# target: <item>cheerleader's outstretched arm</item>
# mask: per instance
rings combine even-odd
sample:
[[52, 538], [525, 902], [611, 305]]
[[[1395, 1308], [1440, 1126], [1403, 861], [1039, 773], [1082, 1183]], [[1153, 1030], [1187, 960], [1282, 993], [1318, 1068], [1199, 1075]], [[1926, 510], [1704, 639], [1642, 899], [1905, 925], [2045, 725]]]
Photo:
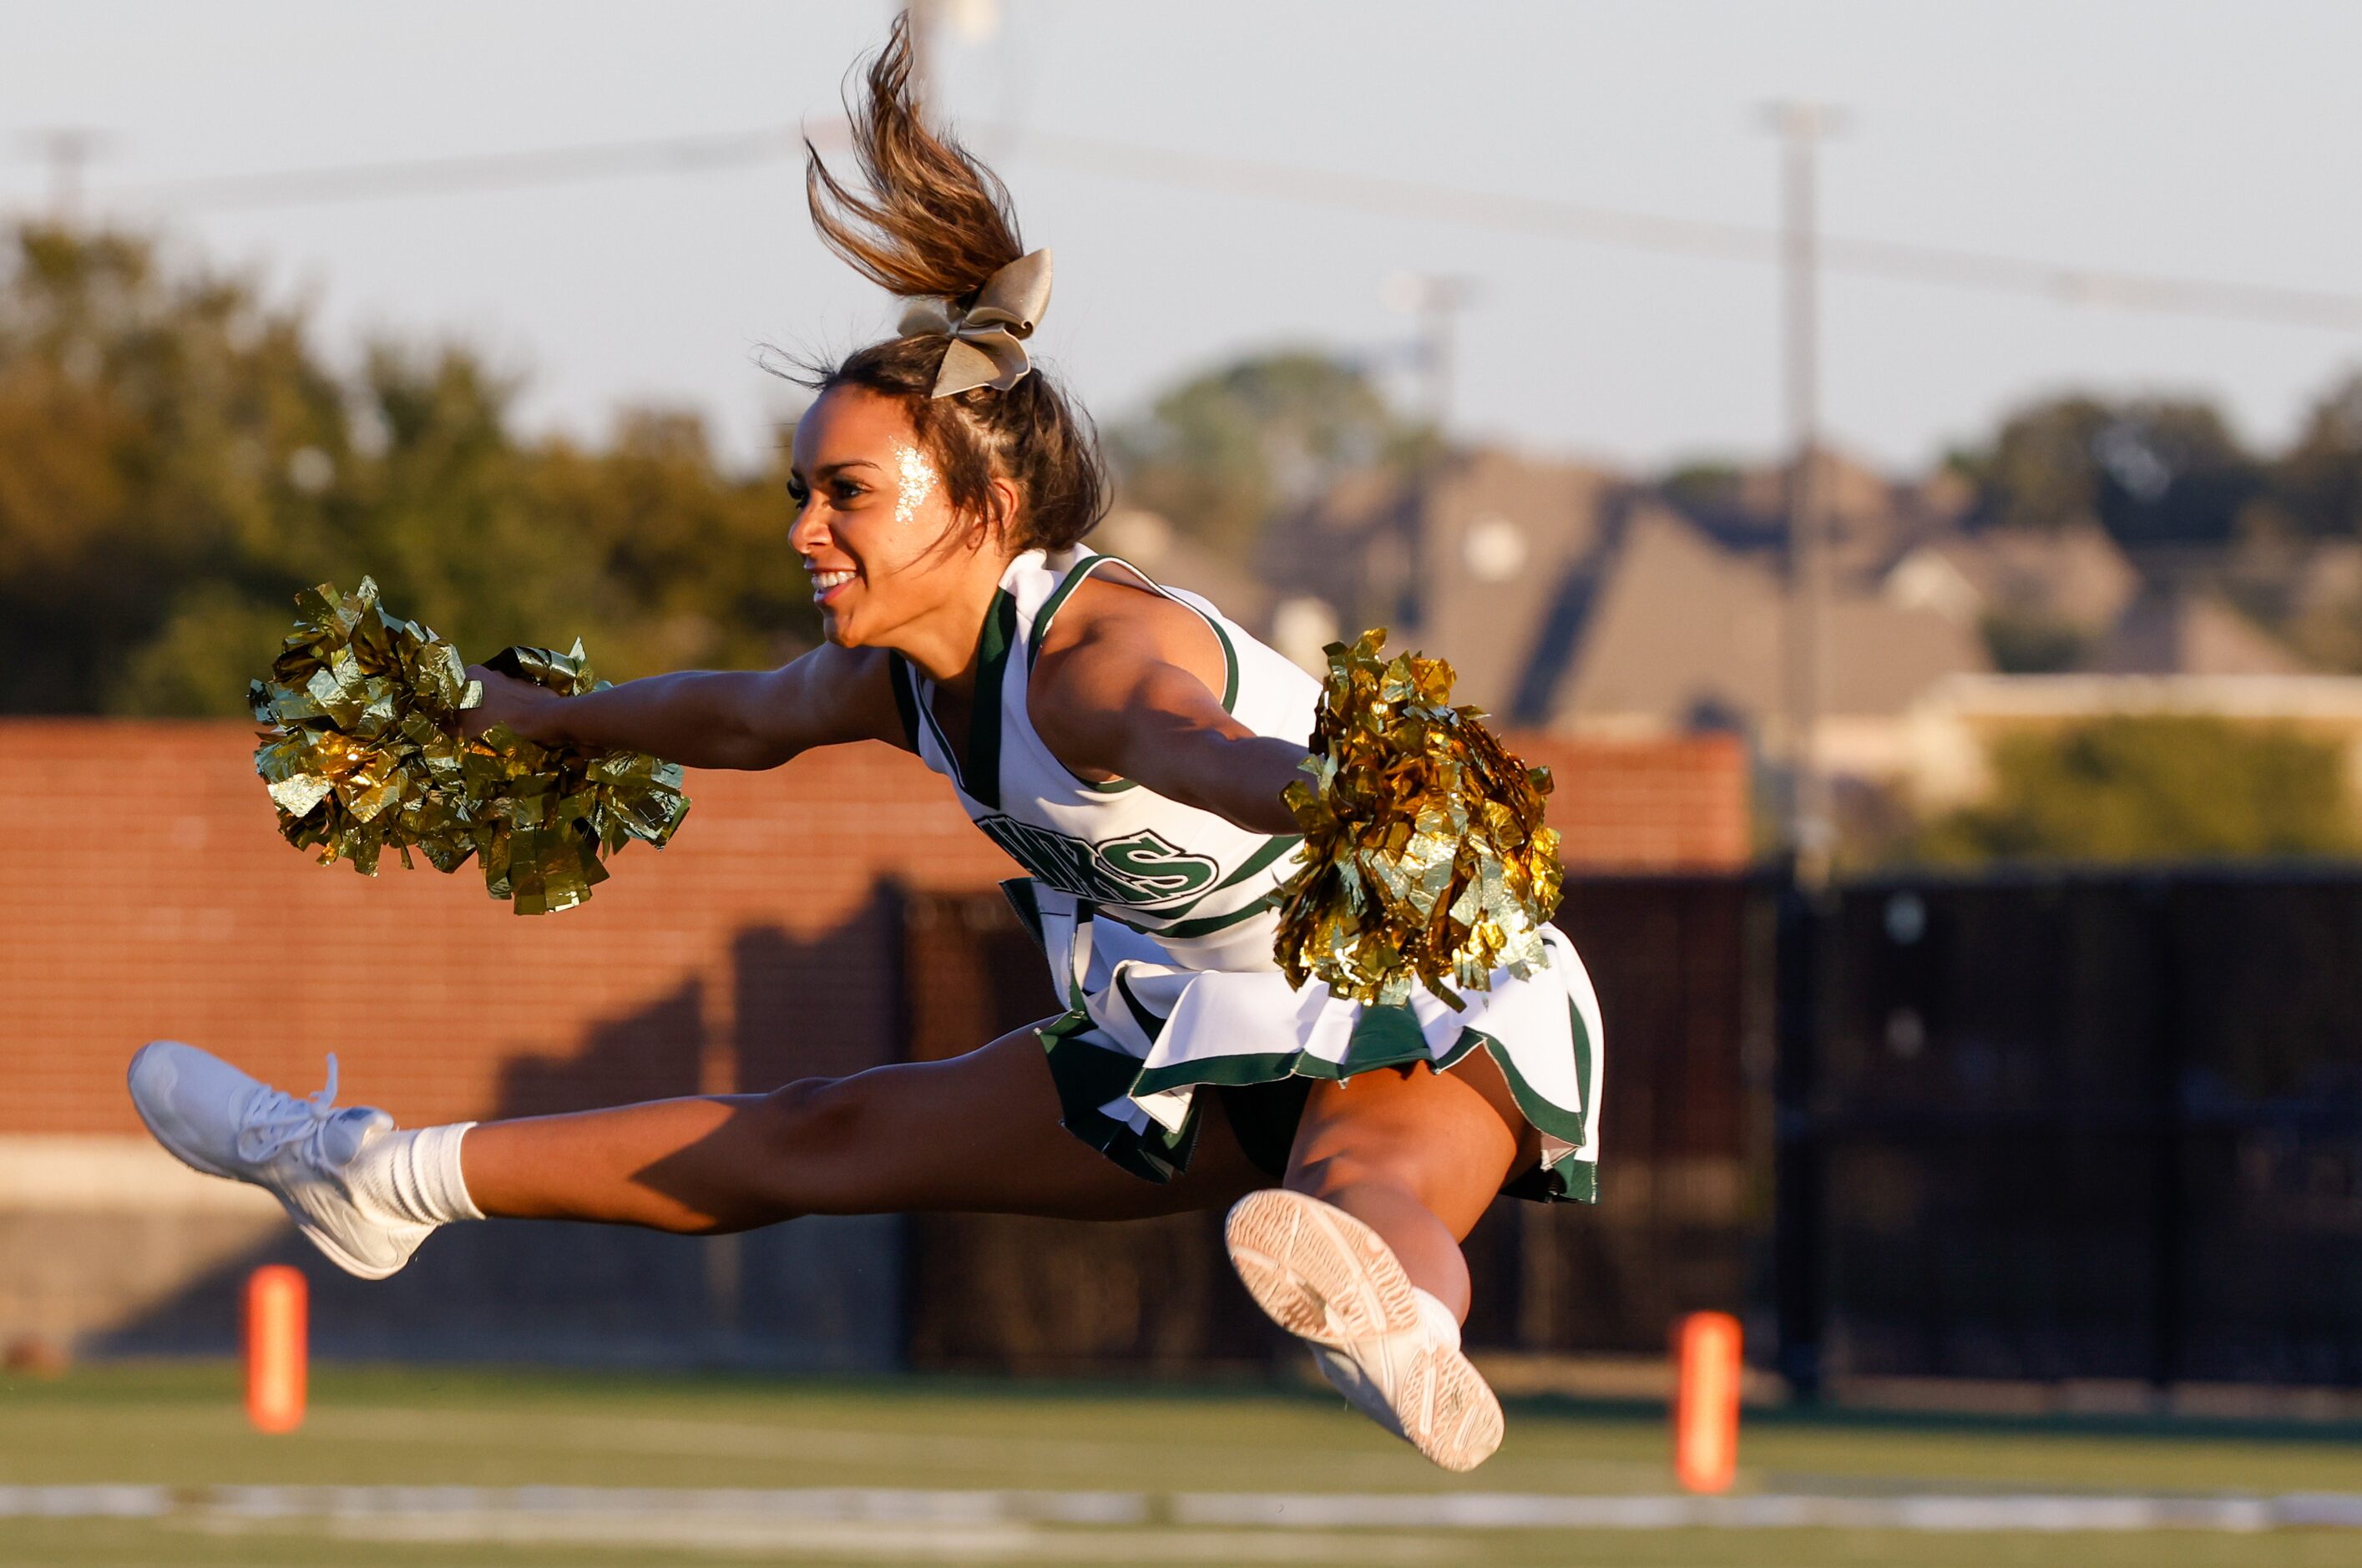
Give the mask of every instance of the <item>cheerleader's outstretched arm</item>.
[[[1035, 728], [1061, 763], [1085, 778], [1128, 778], [1173, 801], [1215, 813], [1253, 831], [1282, 836], [1300, 831], [1281, 796], [1310, 753], [1300, 741], [1255, 734], [1226, 711], [1208, 676], [1220, 679], [1221, 653], [1206, 624], [1180, 606], [1120, 588], [1105, 588], [1116, 599], [1098, 616], [1070, 615], [1076, 624], [1067, 637], [1044, 647], [1028, 696]], [[1085, 594], [1102, 585], [1087, 584], [1076, 597], [1080, 610]]]
[[906, 745], [893, 700], [884, 652], [824, 646], [771, 671], [687, 671], [633, 680], [577, 698], [562, 698], [537, 685], [475, 666], [468, 673], [485, 684], [485, 702], [477, 712], [480, 729], [504, 722], [526, 738], [545, 745], [569, 744], [588, 748], [637, 751], [691, 767], [742, 769], [773, 768], [814, 747], [869, 738]]

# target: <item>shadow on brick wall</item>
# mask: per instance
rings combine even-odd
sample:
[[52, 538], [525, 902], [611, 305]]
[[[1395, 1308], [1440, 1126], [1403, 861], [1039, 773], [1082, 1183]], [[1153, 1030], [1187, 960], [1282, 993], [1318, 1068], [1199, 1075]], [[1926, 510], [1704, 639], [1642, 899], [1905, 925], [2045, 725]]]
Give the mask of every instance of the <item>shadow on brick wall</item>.
[[511, 1059], [501, 1069], [496, 1116], [525, 1118], [698, 1093], [710, 1048], [703, 983], [692, 977], [631, 1014], [597, 1023], [587, 1032], [580, 1050], [563, 1057], [530, 1056]]
[[[338, 1271], [290, 1229], [202, 1275], [122, 1326], [85, 1342], [95, 1353], [227, 1353], [237, 1344], [240, 1286], [254, 1268], [267, 1263], [293, 1264], [311, 1282], [314, 1351], [324, 1357], [629, 1365], [704, 1364], [847, 1371], [889, 1369], [901, 1362], [900, 1221], [894, 1219], [815, 1217], [739, 1235], [701, 1239], [579, 1222], [499, 1220], [453, 1227], [432, 1237], [403, 1271], [385, 1282], [362, 1282]], [[701, 981], [691, 977], [629, 1013], [596, 1023], [572, 1055], [514, 1059], [502, 1072], [494, 1117], [550, 1114], [701, 1092], [707, 1086], [766, 1089], [795, 1077], [855, 1071], [891, 1056], [897, 1036], [891, 1028], [850, 1030], [811, 1010], [811, 977], [866, 968], [892, 973], [900, 896], [883, 885], [850, 920], [808, 942], [770, 925], [739, 931], [730, 945], [728, 1023], [716, 1029]]]
[[[1736, 1309], [1749, 1303], [1749, 1237], [1766, 1234], [1763, 1136], [1746, 1122], [1746, 1054], [1768, 1062], [1767, 908], [1748, 883], [1732, 878], [1572, 882], [1559, 921], [1585, 955], [1609, 1023], [1612, 1092], [1604, 1100], [1605, 1199], [1597, 1208], [1496, 1201], [1464, 1244], [1475, 1286], [1466, 1340], [1478, 1349], [1546, 1354], [1657, 1355], [1672, 1320], [1695, 1308]], [[1196, 1214], [1116, 1225], [984, 1215], [921, 1215], [910, 1220], [908, 1338], [914, 1366], [1082, 1374], [1198, 1369], [1210, 1364], [1296, 1365], [1300, 1357], [1248, 1301], [1222, 1255], [1220, 1215]], [[944, 892], [911, 898], [905, 928], [913, 1055], [945, 1056], [1027, 1021], [1042, 997], [1040, 985], [1010, 986], [1002, 977], [1040, 974], [1039, 952], [997, 896]]]
[[[1215, 1213], [1111, 1224], [960, 1214], [802, 1220], [735, 1238], [690, 1239], [604, 1226], [493, 1221], [437, 1234], [402, 1275], [374, 1285], [347, 1278], [288, 1231], [211, 1271], [93, 1349], [219, 1353], [235, 1345], [237, 1287], [257, 1263], [291, 1261], [314, 1281], [315, 1342], [322, 1354], [353, 1357], [866, 1369], [901, 1366], [1086, 1375], [1297, 1364], [1301, 1357], [1247, 1300], [1225, 1261]], [[1617, 1091], [1606, 1099], [1607, 1198], [1595, 1210], [1499, 1203], [1466, 1244], [1478, 1286], [1470, 1343], [1524, 1352], [1654, 1353], [1679, 1312], [1746, 1302], [1749, 1230], [1763, 1199], [1738, 1090], [1768, 1011], [1743, 957], [1764, 940], [1749, 888], [1734, 881], [1573, 885], [1561, 918], [1588, 956], [1615, 1030]], [[513, 1060], [500, 1080], [500, 1114], [538, 1114], [854, 1071], [895, 1055], [933, 1060], [963, 1053], [1053, 1010], [1042, 957], [997, 895], [880, 892], [844, 923], [808, 941], [767, 924], [739, 930], [712, 977], [688, 977], [628, 1013], [597, 1022], [570, 1055]]]
[[[1115, 1223], [988, 1214], [922, 1214], [907, 1218], [907, 1351], [914, 1368], [1083, 1376], [1102, 1374], [1194, 1375], [1212, 1366], [1264, 1367], [1298, 1353], [1249, 1299], [1226, 1261], [1220, 1213], [1195, 1213]], [[1040, 950], [997, 892], [915, 894], [904, 901], [904, 1038], [913, 1059], [951, 1057], [1056, 1013], [1055, 999]]]

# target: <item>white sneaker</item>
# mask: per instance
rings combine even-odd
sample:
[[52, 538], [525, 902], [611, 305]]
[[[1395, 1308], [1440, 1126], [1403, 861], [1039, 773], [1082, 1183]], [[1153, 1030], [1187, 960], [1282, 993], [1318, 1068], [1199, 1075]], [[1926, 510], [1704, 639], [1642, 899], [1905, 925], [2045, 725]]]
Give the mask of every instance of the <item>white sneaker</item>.
[[172, 1154], [200, 1173], [257, 1184], [276, 1196], [305, 1236], [339, 1267], [364, 1279], [381, 1279], [400, 1270], [435, 1226], [406, 1221], [382, 1213], [356, 1189], [348, 1169], [363, 1148], [393, 1131], [393, 1121], [384, 1110], [361, 1107], [336, 1109], [337, 1059], [329, 1054], [326, 1087], [310, 1099], [299, 1099], [270, 1088], [204, 1050], [176, 1041], [157, 1041], [136, 1052], [127, 1074], [131, 1099], [149, 1132]]
[[1497, 1398], [1452, 1339], [1426, 1320], [1415, 1288], [1389, 1248], [1369, 1227], [1340, 1209], [1303, 1194], [1275, 1188], [1253, 1192], [1231, 1208], [1225, 1227], [1232, 1264], [1257, 1303], [1279, 1326], [1310, 1342], [1317, 1365], [1350, 1403], [1444, 1469], [1471, 1470], [1498, 1448], [1506, 1426]]

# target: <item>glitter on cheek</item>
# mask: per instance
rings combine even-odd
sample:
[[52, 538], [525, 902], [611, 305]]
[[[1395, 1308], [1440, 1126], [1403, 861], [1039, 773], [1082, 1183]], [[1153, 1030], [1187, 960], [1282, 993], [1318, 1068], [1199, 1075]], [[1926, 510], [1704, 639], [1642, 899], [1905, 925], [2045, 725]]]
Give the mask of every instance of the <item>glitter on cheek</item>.
[[897, 523], [907, 523], [913, 520], [938, 483], [938, 476], [922, 454], [912, 446], [898, 445], [896, 449], [899, 462], [899, 489], [895, 515]]

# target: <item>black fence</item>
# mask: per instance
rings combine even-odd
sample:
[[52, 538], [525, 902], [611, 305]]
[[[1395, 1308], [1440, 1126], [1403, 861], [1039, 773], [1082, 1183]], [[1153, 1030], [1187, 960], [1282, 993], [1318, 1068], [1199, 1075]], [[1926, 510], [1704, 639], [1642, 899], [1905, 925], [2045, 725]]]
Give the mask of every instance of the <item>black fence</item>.
[[1817, 900], [1784, 896], [1784, 1010], [1778, 1073], [1778, 1316], [1782, 1368], [1805, 1389], [1831, 1375], [2362, 1385], [2362, 879], [2353, 876], [2174, 872], [1851, 883]]
[[[1879, 1375], [2362, 1385], [2362, 876], [2173, 872], [1856, 882], [1810, 897], [1774, 876], [1586, 880], [1572, 886], [1559, 918], [1590, 966], [1607, 1024], [1602, 1204], [1593, 1209], [1500, 1203], [1468, 1241], [1479, 1292], [1468, 1335], [1476, 1346], [1548, 1353], [1657, 1353], [1674, 1317], [1703, 1307], [1741, 1311], [1757, 1353], [1808, 1397], [1827, 1378]], [[951, 1215], [913, 1220], [908, 1238], [906, 1340], [915, 1364], [1076, 1370], [1262, 1361], [1283, 1349], [1220, 1266], [1212, 1216], [1109, 1228]], [[911, 1054], [960, 1051], [1049, 1010], [1038, 955], [994, 898], [918, 896], [908, 903]]]

